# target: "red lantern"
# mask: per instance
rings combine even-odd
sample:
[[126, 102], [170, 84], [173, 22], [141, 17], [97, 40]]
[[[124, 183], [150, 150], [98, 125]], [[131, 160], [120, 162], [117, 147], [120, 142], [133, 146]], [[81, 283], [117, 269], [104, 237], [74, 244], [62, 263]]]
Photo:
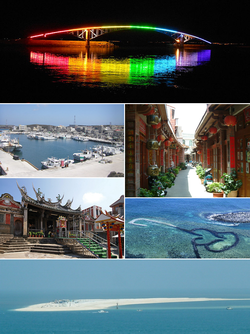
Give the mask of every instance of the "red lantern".
[[166, 147], [170, 146], [171, 142], [168, 140], [166, 140], [165, 143], [165, 147]]
[[200, 138], [204, 141], [206, 141], [208, 138], [208, 136], [205, 135]]
[[209, 128], [209, 132], [212, 134], [216, 134], [217, 132], [217, 128], [213, 126]]
[[199, 154], [200, 156], [201, 152], [200, 150], [196, 152], [198, 153], [196, 154]]
[[160, 129], [162, 124], [160, 123], [156, 124], [158, 125], [152, 125], [150, 126], [154, 129]]
[[180, 150], [178, 147], [176, 150], [177, 154]]
[[225, 117], [224, 121], [225, 125], [230, 126], [235, 126], [237, 124], [237, 120], [235, 116], [229, 115]]
[[162, 135], [158, 135], [157, 137], [157, 141], [160, 142], [161, 141], [162, 143], [165, 139], [166, 138]]
[[171, 136], [168, 140], [171, 142], [175, 141], [174, 140]]

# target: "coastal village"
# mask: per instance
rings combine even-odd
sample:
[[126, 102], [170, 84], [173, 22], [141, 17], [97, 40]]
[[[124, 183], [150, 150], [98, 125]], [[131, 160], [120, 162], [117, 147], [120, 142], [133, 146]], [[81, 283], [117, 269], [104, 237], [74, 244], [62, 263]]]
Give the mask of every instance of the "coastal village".
[[[24, 158], [22, 158], [22, 163], [11, 160], [20, 160], [19, 153], [22, 149], [19, 139], [10, 137], [21, 135], [27, 136], [29, 140], [51, 141], [72, 140], [85, 143], [92, 142], [94, 146], [90, 149], [84, 149], [79, 152], [71, 152], [72, 156], [67, 158], [49, 157], [45, 160], [41, 161], [42, 169], [53, 169], [53, 172], [50, 171], [50, 176], [82, 176], [82, 165], [72, 166], [73, 163], [88, 161], [88, 166], [91, 161], [97, 161], [103, 164], [108, 164], [111, 166], [99, 167], [95, 166], [98, 170], [90, 172], [90, 168], [88, 168], [89, 174], [84, 167], [85, 176], [124, 176], [124, 127], [120, 125], [98, 125], [86, 126], [80, 125], [58, 126], [32, 124], [34, 125], [4, 126], [0, 126], [3, 130], [0, 134], [0, 146], [2, 153], [0, 150], [0, 175], [12, 176], [25, 176], [28, 174], [31, 176], [37, 176], [35, 172], [38, 168]], [[60, 171], [53, 167], [69, 167], [75, 170]], [[46, 172], [38, 177], [47, 177]], [[114, 159], [109, 159], [111, 155]], [[116, 155], [120, 156], [114, 157]]]

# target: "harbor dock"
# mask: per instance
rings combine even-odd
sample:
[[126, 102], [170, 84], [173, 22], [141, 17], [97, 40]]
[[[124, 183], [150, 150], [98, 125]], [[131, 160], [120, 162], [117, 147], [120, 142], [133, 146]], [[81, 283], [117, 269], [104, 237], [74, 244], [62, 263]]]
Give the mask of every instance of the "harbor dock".
[[6, 174], [0, 176], [1, 178], [16, 177], [35, 177], [39, 178], [46, 177], [46, 178], [55, 177], [107, 177], [111, 172], [122, 173], [124, 174], [124, 153], [119, 154], [104, 158], [105, 161], [113, 161], [108, 163], [100, 163], [100, 159], [93, 159], [78, 163], [71, 164], [67, 167], [62, 168], [58, 167], [47, 169], [39, 170], [29, 162], [25, 160], [14, 160], [13, 155], [2, 150], [0, 150], [0, 166]]

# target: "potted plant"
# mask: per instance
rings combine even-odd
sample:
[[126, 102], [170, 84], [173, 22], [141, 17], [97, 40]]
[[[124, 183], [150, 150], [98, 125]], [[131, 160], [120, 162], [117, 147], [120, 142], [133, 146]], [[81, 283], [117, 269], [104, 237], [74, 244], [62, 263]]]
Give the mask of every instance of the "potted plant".
[[224, 173], [222, 177], [224, 181], [223, 190], [226, 196], [229, 197], [237, 197], [238, 191], [238, 190], [243, 184], [241, 180], [237, 180], [237, 174], [235, 169], [234, 168], [230, 174]]
[[206, 191], [213, 193], [213, 197], [223, 197], [223, 193], [222, 186], [223, 188], [223, 183], [218, 182], [214, 182], [212, 183], [207, 185], [206, 189], [208, 190]]
[[162, 184], [164, 188], [164, 189], [169, 188], [171, 188], [172, 187], [174, 183], [171, 176], [167, 173], [160, 173], [158, 177], [158, 179]]
[[203, 184], [205, 176], [205, 170], [200, 166], [199, 166], [196, 171], [196, 172], [198, 176], [201, 180], [202, 185]]

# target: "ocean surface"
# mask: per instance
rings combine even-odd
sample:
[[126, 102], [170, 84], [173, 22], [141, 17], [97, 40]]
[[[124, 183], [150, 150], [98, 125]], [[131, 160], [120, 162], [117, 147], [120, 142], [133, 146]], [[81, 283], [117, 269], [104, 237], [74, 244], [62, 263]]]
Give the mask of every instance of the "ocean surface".
[[249, 98], [249, 87], [247, 79], [250, 74], [249, 65], [250, 47], [216, 46], [210, 48], [191, 48], [177, 49], [172, 46], [154, 48], [124, 47], [116, 49], [108, 49], [102, 48], [89, 50], [78, 48], [19, 47], [3, 46], [0, 54], [2, 86], [1, 90], [3, 103], [62, 102], [101, 103], [105, 102], [140, 103], [156, 101], [160, 103], [166, 103], [166, 98], [171, 102], [201, 102], [214, 100], [229, 101], [233, 95], [234, 102], [241, 103]]
[[211, 215], [235, 212], [250, 212], [250, 199], [243, 199], [239, 198], [233, 199], [226, 198], [218, 199], [168, 199], [164, 198], [154, 199], [149, 199], [137, 198], [137, 199], [125, 199], [125, 224], [126, 236], [125, 240], [126, 258], [250, 258], [250, 221], [246, 223], [223, 222], [212, 219]]
[[[163, 304], [123, 306], [118, 309], [109, 309], [107, 313], [98, 313], [97, 311], [41, 312], [23, 312], [11, 311], [16, 308], [26, 306], [28, 302], [27, 296], [22, 299], [16, 296], [15, 300], [9, 296], [0, 299], [0, 333], [14, 334], [18, 333], [29, 334], [44, 333], [48, 334], [63, 333], [67, 334], [76, 333], [116, 333], [123, 334], [152, 333], [187, 334], [191, 333], [204, 334], [240, 334], [249, 333], [250, 323], [250, 300], [246, 301], [227, 301]], [[33, 303], [38, 303], [51, 300], [33, 296], [29, 301]], [[226, 307], [231, 307], [230, 311]]]
[[64, 158], [74, 159], [73, 153], [78, 153], [86, 149], [90, 150], [94, 147], [103, 145], [104, 146], [110, 146], [110, 144], [101, 143], [92, 141], [82, 142], [71, 139], [44, 140], [28, 139], [26, 135], [23, 134], [19, 135], [11, 135], [11, 139], [15, 138], [19, 139], [19, 143], [23, 146], [20, 152], [13, 152], [14, 154], [19, 156], [21, 160], [23, 158], [31, 163], [38, 168], [41, 169], [41, 161], [48, 160], [46, 159], [50, 157], [54, 157], [59, 159]]

